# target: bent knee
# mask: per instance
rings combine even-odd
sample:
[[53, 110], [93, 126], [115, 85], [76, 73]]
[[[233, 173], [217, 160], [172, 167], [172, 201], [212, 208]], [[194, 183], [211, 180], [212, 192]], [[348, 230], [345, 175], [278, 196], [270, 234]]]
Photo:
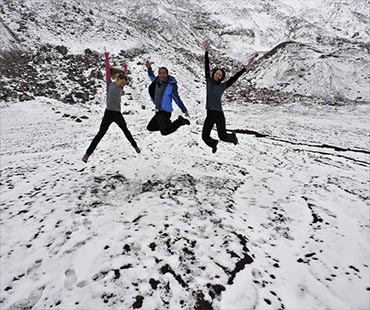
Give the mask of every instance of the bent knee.
[[227, 142], [232, 142], [226, 137], [219, 137], [220, 141]]

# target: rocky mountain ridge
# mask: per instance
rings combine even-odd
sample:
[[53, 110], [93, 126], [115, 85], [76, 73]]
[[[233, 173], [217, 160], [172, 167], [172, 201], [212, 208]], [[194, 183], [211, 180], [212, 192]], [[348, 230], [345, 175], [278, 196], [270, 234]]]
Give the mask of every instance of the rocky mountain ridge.
[[[0, 12], [2, 59], [0, 86], [3, 90], [0, 100], [29, 99], [38, 96], [48, 96], [69, 103], [100, 103], [104, 97], [104, 64], [102, 54], [105, 48], [111, 52], [113, 61], [119, 64], [126, 62], [133, 67], [149, 57], [162, 62], [178, 75], [185, 70], [189, 72], [190, 82], [201, 88], [203, 73], [203, 60], [201, 43], [204, 38], [209, 38], [212, 45], [211, 64], [224, 66], [229, 76], [237, 71], [252, 53], [258, 52], [262, 55], [276, 46], [280, 46], [255, 68], [247, 78], [241, 80], [239, 86], [231, 91], [231, 97], [243, 100], [277, 101], [284, 97], [291, 101], [298, 97], [316, 102], [337, 104], [370, 102], [368, 67], [370, 63], [369, 49], [368, 4], [366, 0], [340, 1], [320, 1], [315, 7], [308, 1], [300, 6], [288, 1], [243, 1], [237, 4], [232, 1], [145, 1], [137, 0], [126, 4], [119, 1], [92, 1], [78, 0], [57, 2], [51, 1], [22, 0], [18, 1], [3, 1]], [[145, 71], [140, 69], [138, 80], [133, 84], [134, 92], [141, 94], [144, 88]]]

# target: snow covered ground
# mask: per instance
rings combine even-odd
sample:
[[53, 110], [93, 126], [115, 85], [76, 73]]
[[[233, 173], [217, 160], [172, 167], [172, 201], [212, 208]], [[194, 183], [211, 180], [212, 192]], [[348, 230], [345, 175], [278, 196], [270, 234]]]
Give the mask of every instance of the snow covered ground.
[[[254, 0], [242, 1], [178, 0], [92, 1], [82, 0], [48, 1], [30, 0], [0, 1], [0, 232], [0, 309], [202, 309], [370, 309], [370, 249], [369, 220], [370, 170], [369, 13], [367, 0]], [[243, 75], [222, 98], [228, 129], [238, 132], [239, 146], [220, 142], [216, 155], [202, 142], [201, 132], [205, 114], [204, 56], [200, 45], [206, 37], [211, 41], [210, 67], [224, 66], [228, 77], [237, 72], [254, 52], [264, 53], [278, 46], [247, 75]], [[155, 68], [166, 66], [177, 79], [181, 96], [191, 115], [191, 124], [166, 137], [146, 131], [146, 126], [153, 113], [147, 91], [148, 79], [144, 65], [145, 59], [153, 60]], [[104, 110], [104, 48], [110, 52], [113, 65], [129, 64], [131, 81], [123, 100], [122, 109], [129, 128], [142, 150], [141, 155], [135, 152], [116, 125], [112, 126], [86, 165], [80, 160], [98, 129]]]
[[369, 200], [370, 134], [368, 105], [327, 106], [296, 103], [276, 105], [251, 104], [235, 101], [224, 107], [229, 129], [258, 131], [266, 137], [239, 134], [239, 146], [220, 142], [217, 154], [213, 154], [200, 138], [205, 111], [201, 108], [193, 110], [190, 125], [167, 137], [145, 131], [145, 127], [153, 112], [148, 109], [142, 110], [132, 104], [124, 108], [133, 113], [125, 115], [128, 126], [142, 150], [142, 154], [136, 154], [116, 125], [112, 126], [86, 165], [80, 159], [98, 129], [104, 106], [90, 107], [66, 105], [46, 97], [34, 100], [1, 105], [1, 260], [0, 305], [1, 309], [236, 309], [369, 309]]

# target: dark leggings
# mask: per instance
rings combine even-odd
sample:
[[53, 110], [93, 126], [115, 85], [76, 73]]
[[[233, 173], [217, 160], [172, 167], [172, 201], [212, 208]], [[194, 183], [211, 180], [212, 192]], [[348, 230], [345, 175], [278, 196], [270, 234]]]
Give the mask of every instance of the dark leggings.
[[216, 146], [218, 141], [210, 137], [211, 131], [214, 125], [215, 123], [216, 125], [219, 139], [222, 141], [227, 142], [233, 142], [233, 135], [226, 132], [225, 116], [224, 115], [223, 111], [217, 111], [207, 110], [207, 114], [203, 127], [202, 134], [202, 138], [205, 143], [212, 148]]
[[91, 155], [107, 131], [112, 122], [115, 122], [122, 130], [126, 137], [133, 147], [136, 147], [137, 145], [130, 132], [127, 127], [127, 125], [121, 113], [122, 112], [115, 111], [105, 110], [103, 118], [100, 127], [99, 131], [92, 141], [89, 147], [86, 152], [89, 155]]
[[147, 124], [147, 129], [150, 131], [159, 131], [163, 135], [168, 135], [176, 131], [182, 124], [180, 120], [178, 119], [173, 122], [171, 122], [170, 117], [171, 119], [171, 114], [170, 112], [162, 111], [158, 111], [150, 121], [148, 125]]

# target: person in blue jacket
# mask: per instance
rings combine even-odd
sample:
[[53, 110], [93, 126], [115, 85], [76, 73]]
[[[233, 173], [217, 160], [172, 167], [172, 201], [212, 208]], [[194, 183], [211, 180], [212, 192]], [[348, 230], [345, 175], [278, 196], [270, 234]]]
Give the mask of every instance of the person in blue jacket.
[[158, 71], [158, 76], [155, 76], [151, 67], [152, 63], [147, 60], [145, 64], [146, 68], [147, 68], [149, 77], [152, 82], [149, 87], [149, 93], [157, 111], [154, 116], [147, 125], [147, 129], [150, 131], [159, 131], [163, 135], [168, 135], [176, 131], [180, 127], [184, 125], [189, 125], [190, 121], [180, 115], [173, 123], [171, 120], [171, 115], [173, 110], [172, 101], [174, 100], [178, 107], [179, 107], [186, 117], [189, 117], [187, 109], [179, 96], [177, 82], [175, 78], [168, 73], [168, 69], [164, 67], [160, 67]]
[[238, 142], [235, 132], [231, 133], [227, 133], [226, 129], [225, 118], [221, 102], [221, 98], [225, 90], [233, 84], [242, 74], [251, 70], [254, 64], [255, 58], [257, 56], [252, 57], [244, 67], [240, 71], [223, 83], [225, 76], [224, 68], [214, 68], [211, 75], [210, 69], [208, 52], [210, 44], [207, 39], [203, 43], [203, 48], [205, 52], [205, 74], [207, 91], [206, 104], [207, 115], [202, 130], [202, 139], [208, 146], [212, 148], [212, 152], [215, 153], [217, 149], [218, 140], [214, 139], [210, 136], [212, 128], [216, 125], [219, 139], [222, 141], [232, 143], [236, 145]]

